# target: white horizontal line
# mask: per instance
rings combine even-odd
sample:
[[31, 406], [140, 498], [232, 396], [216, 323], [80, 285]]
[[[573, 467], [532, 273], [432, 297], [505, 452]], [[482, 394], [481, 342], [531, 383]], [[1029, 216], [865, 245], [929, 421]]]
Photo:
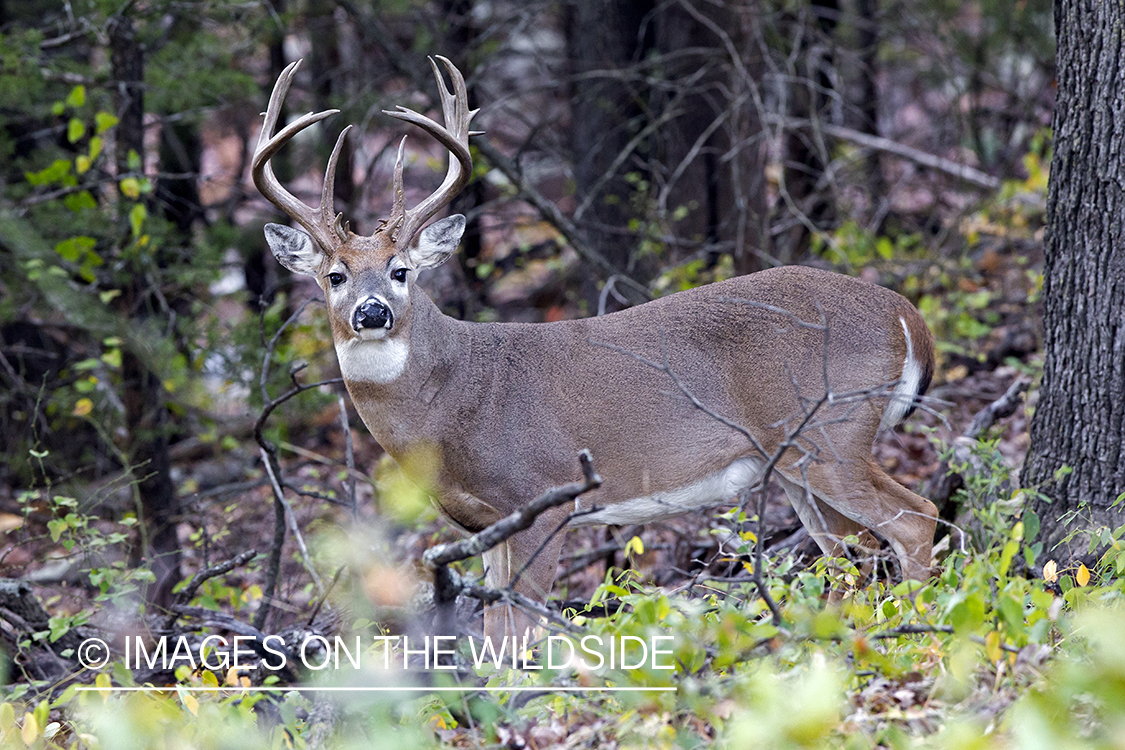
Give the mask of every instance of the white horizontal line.
[[617, 687], [533, 686], [492, 687], [454, 686], [429, 687], [409, 686], [361, 686], [353, 687], [335, 686], [313, 687], [309, 686], [293, 687], [254, 686], [246, 687], [222, 686], [217, 687], [195, 686], [174, 686], [166, 687], [144, 686], [122, 686], [100, 687], [80, 686], [75, 688], [78, 692], [165, 692], [179, 691], [200, 692], [530, 692], [534, 691], [555, 692], [673, 692], [679, 689], [675, 687]]

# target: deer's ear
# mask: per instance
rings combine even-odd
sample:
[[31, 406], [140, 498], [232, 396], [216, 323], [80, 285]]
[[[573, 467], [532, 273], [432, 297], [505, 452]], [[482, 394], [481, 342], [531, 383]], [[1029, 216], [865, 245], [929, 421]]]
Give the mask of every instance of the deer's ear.
[[408, 251], [410, 262], [417, 268], [431, 268], [441, 265], [456, 252], [466, 225], [466, 219], [464, 215], [456, 214], [433, 223], [421, 231], [417, 245]]
[[279, 263], [292, 272], [301, 275], [316, 276], [325, 257], [313, 239], [305, 232], [283, 225], [267, 223], [264, 228], [265, 236], [273, 254]]

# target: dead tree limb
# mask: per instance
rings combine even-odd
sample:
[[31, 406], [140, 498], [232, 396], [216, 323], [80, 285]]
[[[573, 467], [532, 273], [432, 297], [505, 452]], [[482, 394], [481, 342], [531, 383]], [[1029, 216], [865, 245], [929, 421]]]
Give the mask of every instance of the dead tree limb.
[[193, 576], [185, 587], [175, 594], [175, 598], [172, 603], [172, 611], [165, 620], [162, 626], [163, 631], [169, 630], [177, 618], [175, 607], [186, 607], [194, 597], [200, 586], [207, 580], [223, 575], [246, 564], [258, 554], [256, 550], [250, 549], [226, 561], [201, 569]]
[[766, 121], [787, 128], [806, 128], [812, 126], [820, 129], [826, 134], [858, 145], [904, 158], [926, 167], [948, 174], [975, 186], [988, 190], [994, 190], [1000, 187], [1001, 180], [973, 167], [917, 149], [884, 137], [871, 135], [853, 129], [826, 123], [814, 123], [807, 119], [770, 115], [766, 115]]
[[601, 486], [602, 478], [594, 472], [591, 455], [588, 450], [583, 449], [578, 455], [583, 474], [583, 480], [549, 489], [530, 503], [468, 538], [451, 543], [438, 545], [427, 550], [423, 556], [423, 562], [430, 570], [479, 555], [503, 542], [515, 534], [530, 527], [544, 511], [574, 501], [579, 495]]

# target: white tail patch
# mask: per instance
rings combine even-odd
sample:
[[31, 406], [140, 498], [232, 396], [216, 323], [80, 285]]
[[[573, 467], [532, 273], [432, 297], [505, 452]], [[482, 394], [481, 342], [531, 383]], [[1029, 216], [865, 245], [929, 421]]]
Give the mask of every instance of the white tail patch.
[[342, 376], [347, 381], [358, 381], [384, 384], [392, 382], [400, 376], [405, 369], [409, 353], [409, 342], [396, 338], [384, 338], [372, 340], [351, 339], [336, 343], [336, 350]]
[[911, 335], [904, 318], [899, 318], [904, 332], [907, 351], [899, 381], [893, 391], [885, 408], [880, 425], [880, 430], [892, 428], [901, 422], [914, 404], [923, 374], [922, 367], [915, 356]]

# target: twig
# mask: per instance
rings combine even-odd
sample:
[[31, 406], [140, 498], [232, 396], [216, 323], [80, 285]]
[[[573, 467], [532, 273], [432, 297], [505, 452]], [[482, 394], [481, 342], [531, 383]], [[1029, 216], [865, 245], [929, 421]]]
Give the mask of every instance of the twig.
[[[967, 440], [975, 440], [984, 432], [999, 420], [1006, 418], [1012, 415], [1021, 403], [1023, 395], [1030, 386], [1030, 380], [1021, 376], [1015, 380], [1002, 396], [978, 412], [961, 437]], [[942, 510], [954, 493], [964, 485], [964, 478], [959, 472], [951, 471], [949, 461], [944, 460], [929, 481], [926, 492], [932, 502]]]
[[480, 139], [473, 144], [485, 158], [505, 175], [519, 190], [521, 194], [547, 221], [553, 225], [581, 257], [609, 277], [614, 276], [628, 288], [635, 301], [643, 302], [652, 299], [652, 295], [644, 285], [626, 275], [603, 255], [585, 242], [579, 229], [574, 222], [564, 215], [557, 205], [542, 195], [524, 178], [515, 162], [503, 154], [485, 139]]
[[307, 626], [311, 626], [319, 613], [328, 596], [334, 588], [346, 566], [340, 565], [337, 570], [324, 593], [319, 597], [306, 623]]
[[162, 630], [166, 631], [170, 630], [178, 616], [175, 610], [176, 606], [186, 606], [194, 597], [199, 588], [205, 581], [225, 574], [244, 565], [254, 558], [257, 554], [256, 550], [250, 549], [226, 561], [201, 569], [194, 575], [183, 589], [176, 593], [171, 612], [165, 619], [162, 625]]
[[278, 482], [269, 456], [264, 448], [259, 448], [264, 466], [268, 475], [276, 498], [283, 506], [292, 532], [297, 543], [305, 566], [313, 580], [320, 594], [324, 594], [324, 586], [312, 563], [305, 543], [301, 534], [294, 514]]
[[[548, 510], [574, 501], [580, 495], [600, 486], [603, 479], [594, 471], [590, 452], [584, 449], [578, 453], [584, 480], [549, 489], [526, 506], [497, 521], [471, 537], [453, 543], [437, 545], [427, 550], [423, 556], [423, 564], [433, 572], [434, 588], [434, 599], [440, 631], [452, 634], [453, 626], [454, 605], [459, 595], [468, 595], [489, 603], [504, 601], [536, 614], [554, 619], [541, 604], [513, 590], [516, 577], [502, 590], [491, 589], [465, 582], [447, 566], [452, 563], [482, 554], [516, 534], [532, 526], [540, 515]], [[545, 541], [537, 551], [536, 556], [546, 546]]]
[[338, 396], [338, 402], [341, 426], [345, 439], [345, 458], [348, 471], [345, 482], [345, 497], [349, 500], [353, 519], [358, 518], [358, 509], [356, 487], [354, 450], [351, 431], [345, 402], [343, 396]]

